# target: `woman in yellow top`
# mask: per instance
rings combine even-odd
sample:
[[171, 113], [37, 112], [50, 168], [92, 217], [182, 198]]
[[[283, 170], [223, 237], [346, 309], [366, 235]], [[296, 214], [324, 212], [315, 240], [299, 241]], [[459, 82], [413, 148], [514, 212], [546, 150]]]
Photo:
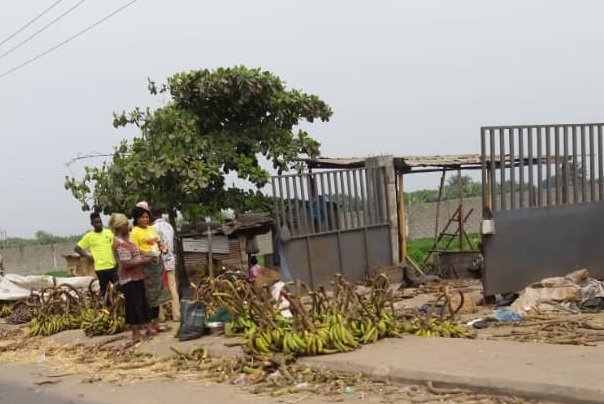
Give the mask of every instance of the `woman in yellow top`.
[[160, 331], [166, 331], [159, 324], [159, 309], [162, 304], [170, 300], [170, 293], [163, 283], [162, 275], [163, 265], [161, 258], [161, 253], [162, 248], [159, 235], [155, 229], [150, 225], [150, 211], [147, 202], [139, 202], [136, 206], [133, 212], [134, 226], [130, 234], [130, 241], [136, 245], [143, 255], [154, 257], [154, 260], [144, 266], [144, 271], [146, 276], [145, 283], [145, 288], [149, 310], [149, 317], [150, 323], [147, 329], [147, 333], [152, 335]]

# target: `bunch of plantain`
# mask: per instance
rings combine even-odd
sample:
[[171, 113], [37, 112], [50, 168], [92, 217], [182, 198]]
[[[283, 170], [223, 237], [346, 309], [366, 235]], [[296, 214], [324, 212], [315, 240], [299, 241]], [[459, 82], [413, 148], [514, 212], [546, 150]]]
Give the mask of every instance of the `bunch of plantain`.
[[49, 336], [66, 330], [77, 329], [80, 325], [80, 319], [78, 315], [71, 313], [55, 314], [47, 315], [43, 313], [39, 313], [32, 318], [29, 324], [29, 336]]
[[327, 330], [329, 345], [341, 352], [349, 352], [357, 348], [358, 344], [353, 335], [353, 332], [348, 328], [348, 324], [340, 313], [333, 313], [326, 316], [325, 323], [328, 328]]
[[232, 322], [226, 324], [225, 329], [225, 335], [230, 336], [242, 333], [251, 328], [255, 326], [255, 324], [249, 313], [243, 313], [239, 315], [234, 317]]
[[244, 334], [244, 338], [248, 351], [254, 355], [262, 356], [269, 355], [275, 352], [281, 352], [287, 357], [292, 357], [302, 355], [314, 355], [340, 352], [338, 349], [330, 348], [330, 337], [328, 329], [323, 328], [314, 332], [306, 330], [301, 331], [285, 330], [278, 328], [268, 331], [269, 330], [259, 331], [254, 328], [251, 332]]
[[126, 327], [125, 320], [123, 316], [117, 314], [114, 310], [110, 311], [104, 308], [99, 310], [89, 308], [85, 308], [82, 312], [81, 317], [81, 327], [85, 334], [90, 337], [100, 335], [111, 335], [123, 332]]
[[427, 320], [417, 318], [413, 318], [415, 319], [402, 321], [400, 323], [400, 333], [418, 336], [431, 336], [453, 338], [474, 338], [475, 336], [471, 331], [459, 324], [447, 320], [441, 321], [435, 318], [431, 318]]

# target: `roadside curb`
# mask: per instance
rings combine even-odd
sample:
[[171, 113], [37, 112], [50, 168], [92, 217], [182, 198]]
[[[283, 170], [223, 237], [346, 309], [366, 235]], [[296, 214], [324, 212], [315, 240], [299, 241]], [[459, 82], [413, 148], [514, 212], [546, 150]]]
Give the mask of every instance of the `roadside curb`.
[[543, 383], [526, 382], [519, 380], [510, 381], [501, 378], [488, 376], [480, 377], [463, 376], [425, 371], [414, 371], [398, 369], [390, 366], [377, 367], [343, 360], [337, 358], [329, 359], [321, 358], [320, 362], [313, 358], [300, 358], [298, 362], [318, 370], [326, 369], [356, 373], [361, 373], [370, 379], [380, 381], [387, 381], [399, 383], [416, 383], [421, 384], [429, 381], [449, 387], [467, 388], [475, 392], [518, 396], [524, 398], [534, 398], [564, 402], [595, 404], [604, 402], [604, 392], [597, 390]]
[[508, 341], [468, 340], [418, 337], [405, 337], [401, 339], [385, 339], [350, 353], [300, 358], [299, 363], [320, 369], [330, 369], [363, 374], [372, 379], [402, 383], [425, 383], [429, 381], [439, 384], [470, 389], [474, 391], [574, 403], [604, 403], [604, 384], [601, 377], [604, 360], [604, 346], [592, 347], [523, 343]]

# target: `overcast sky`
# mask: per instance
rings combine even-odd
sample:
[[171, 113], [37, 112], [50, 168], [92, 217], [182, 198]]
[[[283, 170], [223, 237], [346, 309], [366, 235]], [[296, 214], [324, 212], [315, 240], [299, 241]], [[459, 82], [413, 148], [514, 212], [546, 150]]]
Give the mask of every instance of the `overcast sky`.
[[[112, 128], [112, 112], [138, 106], [157, 105], [158, 100], [146, 92], [147, 76], [162, 82], [168, 75], [182, 70], [242, 64], [272, 70], [291, 86], [321, 96], [335, 111], [331, 122], [311, 126], [311, 134], [321, 141], [324, 156], [361, 156], [385, 153], [400, 155], [478, 153], [480, 125], [603, 121], [604, 30], [601, 23], [604, 1], [533, 1], [329, 0], [217, 0], [140, 0], [126, 10], [67, 45], [0, 80], [0, 227], [10, 236], [31, 236], [39, 228], [58, 234], [78, 233], [88, 229], [87, 216], [63, 186], [64, 175], [81, 174], [81, 165], [65, 166], [70, 159], [82, 154], [110, 152], [120, 139], [134, 135], [132, 131]], [[0, 74], [56, 44], [124, 4], [129, 0], [88, 0], [39, 36], [0, 60]], [[0, 5], [0, 42], [56, 0], [1, 0]], [[0, 47], [0, 56], [78, 2], [65, 0], [28, 29]], [[419, 177], [408, 182], [412, 188], [437, 186], [434, 178]], [[86, 163], [101, 164], [97, 158]]]

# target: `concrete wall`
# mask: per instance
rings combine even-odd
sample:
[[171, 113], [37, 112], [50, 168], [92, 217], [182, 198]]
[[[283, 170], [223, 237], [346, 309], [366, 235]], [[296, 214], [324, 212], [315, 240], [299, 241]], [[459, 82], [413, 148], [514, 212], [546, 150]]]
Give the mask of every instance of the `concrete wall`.
[[[434, 237], [434, 233], [436, 213], [436, 202], [429, 203], [406, 206], [408, 233], [408, 239], [415, 239], [429, 237]], [[464, 216], [470, 209], [474, 209], [466, 225], [466, 233], [478, 233], [480, 228], [480, 224], [482, 213], [482, 197], [478, 197], [464, 198], [463, 202], [464, 206]], [[458, 199], [441, 201], [439, 224], [439, 231], [441, 231], [457, 208], [459, 203]], [[542, 203], [545, 207], [547, 198], [547, 191], [542, 191]], [[511, 205], [511, 194], [505, 195], [508, 210]], [[515, 199], [516, 206], [520, 207], [520, 200], [519, 193], [515, 192]], [[551, 204], [555, 205], [555, 193], [553, 190], [550, 194]], [[589, 186], [586, 186], [587, 197], [586, 202], [591, 202], [590, 197]], [[576, 203], [582, 203], [583, 199], [580, 190]], [[526, 192], [524, 198], [526, 206], [529, 204], [529, 199], [528, 192]], [[501, 197], [498, 195], [496, 199], [497, 206], [501, 206]], [[573, 189], [569, 189], [570, 199], [572, 202]], [[451, 224], [454, 233], [457, 228], [456, 224]]]
[[5, 273], [13, 273], [23, 275], [32, 275], [43, 274], [50, 271], [66, 270], [68, 266], [63, 254], [68, 254], [72, 253], [75, 245], [73, 242], [33, 246], [5, 249], [0, 251], [4, 259], [4, 265]]
[[[414, 239], [430, 237], [434, 237], [436, 217], [436, 202], [429, 203], [406, 206], [406, 211], [408, 231], [408, 239]], [[474, 209], [465, 226], [466, 233], [479, 233], [482, 208], [482, 197], [473, 197], [464, 199], [463, 203], [464, 216], [472, 209]], [[442, 231], [448, 220], [454, 213], [459, 204], [458, 199], [441, 201], [440, 207], [439, 226], [439, 231]], [[452, 223], [450, 229], [452, 234], [457, 228], [456, 224]]]

